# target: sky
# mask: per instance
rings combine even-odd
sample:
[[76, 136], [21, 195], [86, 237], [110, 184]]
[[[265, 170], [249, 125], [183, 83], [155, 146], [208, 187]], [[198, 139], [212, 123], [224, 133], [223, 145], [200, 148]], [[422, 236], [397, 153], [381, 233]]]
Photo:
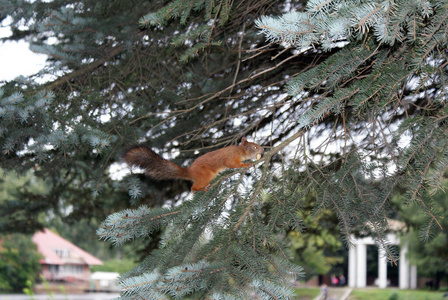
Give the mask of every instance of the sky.
[[[45, 66], [46, 55], [33, 53], [33, 52], [29, 50], [29, 46], [27, 42], [23, 41], [15, 42], [4, 42], [0, 41], [0, 81], [11, 80], [21, 75], [28, 76], [36, 73]], [[0, 27], [0, 39], [8, 36], [12, 33], [8, 27]]]

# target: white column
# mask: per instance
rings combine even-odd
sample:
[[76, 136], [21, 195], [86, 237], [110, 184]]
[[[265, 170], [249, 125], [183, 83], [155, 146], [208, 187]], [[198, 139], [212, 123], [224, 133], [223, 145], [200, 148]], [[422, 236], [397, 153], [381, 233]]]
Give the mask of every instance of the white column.
[[356, 256], [357, 266], [357, 272], [356, 270], [357, 278], [357, 286], [358, 288], [362, 288], [366, 287], [367, 271], [367, 249], [366, 244], [360, 243], [357, 246]]
[[356, 271], [357, 267], [356, 265], [357, 259], [356, 261], [357, 244], [353, 245], [354, 246], [349, 247], [348, 260], [348, 286], [352, 288], [355, 288], [357, 283], [356, 281], [357, 275]]
[[410, 289], [416, 289], [417, 287], [417, 267], [414, 265], [413, 264], [410, 268]]
[[386, 252], [382, 246], [380, 245], [378, 248], [378, 287], [381, 288], [386, 288], [387, 286], [387, 261]]
[[400, 253], [399, 268], [399, 288], [402, 289], [408, 289], [409, 287], [409, 262], [407, 259], [407, 255], [408, 249], [406, 244], [401, 247]]

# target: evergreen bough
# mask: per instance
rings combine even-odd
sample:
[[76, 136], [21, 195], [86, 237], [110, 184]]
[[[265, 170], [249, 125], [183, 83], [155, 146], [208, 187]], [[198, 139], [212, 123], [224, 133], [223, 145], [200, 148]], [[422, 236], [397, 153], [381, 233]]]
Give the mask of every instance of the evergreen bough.
[[[11, 16], [12, 40], [30, 36], [34, 51], [48, 54], [52, 59], [48, 67], [35, 77], [52, 75], [51, 81], [42, 85], [31, 78], [19, 78], [3, 85], [0, 97], [0, 136], [2, 148], [1, 168], [23, 172], [33, 169], [50, 184], [51, 192], [46, 198], [34, 199], [30, 193], [1, 205], [0, 226], [5, 229], [14, 224], [16, 212], [58, 211], [62, 202], [73, 207], [72, 217], [99, 212], [114, 211], [97, 231], [100, 238], [118, 245], [138, 239], [151, 239], [153, 233], [162, 230], [161, 244], [140, 265], [120, 278], [124, 298], [180, 298], [190, 295], [211, 299], [239, 299], [243, 298], [288, 299], [292, 296], [291, 281], [301, 275], [300, 267], [290, 264], [285, 231], [305, 229], [296, 213], [306, 195], [317, 195], [315, 214], [322, 208], [331, 208], [339, 218], [341, 235], [348, 246], [352, 233], [371, 234], [386, 250], [391, 261], [396, 262], [397, 256], [384, 237], [390, 212], [389, 202], [394, 193], [404, 191], [406, 202], [418, 204], [427, 219], [420, 233], [422, 239], [430, 239], [434, 230], [441, 230], [440, 219], [446, 215], [430, 197], [443, 187], [448, 169], [447, 85], [448, 1], [373, 1], [325, 0], [281, 2], [258, 1], [256, 6], [250, 1], [169, 1], [164, 4], [145, 1], [56, 1], [48, 3], [0, 0], [1, 17]], [[108, 167], [119, 159], [120, 150], [133, 143], [146, 142], [171, 157], [191, 159], [198, 153], [237, 142], [243, 136], [253, 134], [257, 143], [269, 146], [263, 159], [250, 169], [250, 179], [240, 170], [226, 172], [213, 182], [209, 192], [187, 196], [177, 193], [171, 205], [144, 205], [119, 211], [129, 196], [136, 205], [157, 199], [154, 186], [132, 174], [122, 181], [111, 180]], [[38, 224], [38, 213], [29, 215], [30, 224]]]

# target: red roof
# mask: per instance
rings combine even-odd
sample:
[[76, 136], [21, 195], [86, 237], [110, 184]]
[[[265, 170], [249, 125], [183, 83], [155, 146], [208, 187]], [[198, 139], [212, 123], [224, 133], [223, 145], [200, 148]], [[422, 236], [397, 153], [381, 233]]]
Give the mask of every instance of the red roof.
[[[103, 265], [102, 261], [54, 233], [46, 228], [42, 231], [39, 231], [34, 234], [32, 241], [37, 245], [38, 251], [45, 257], [40, 262], [44, 264], [64, 265], [69, 264]], [[66, 255], [60, 255], [62, 250]]]

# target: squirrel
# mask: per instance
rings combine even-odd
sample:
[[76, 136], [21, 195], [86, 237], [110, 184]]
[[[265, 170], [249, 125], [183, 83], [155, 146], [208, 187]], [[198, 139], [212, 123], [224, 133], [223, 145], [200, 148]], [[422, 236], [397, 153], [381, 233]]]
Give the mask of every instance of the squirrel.
[[164, 159], [149, 148], [142, 145], [135, 146], [127, 150], [124, 155], [124, 159], [127, 164], [131, 166], [136, 166], [145, 170], [145, 174], [150, 177], [157, 180], [174, 179], [183, 179], [193, 181], [192, 192], [203, 191], [207, 191], [210, 181], [214, 179], [218, 173], [230, 168], [242, 168], [251, 166], [253, 164], [241, 162], [244, 160], [253, 159], [260, 159], [265, 148], [257, 144], [249, 142], [243, 137], [240, 145], [234, 145], [222, 148], [205, 154], [200, 156], [187, 168], [183, 168], [170, 161]]

